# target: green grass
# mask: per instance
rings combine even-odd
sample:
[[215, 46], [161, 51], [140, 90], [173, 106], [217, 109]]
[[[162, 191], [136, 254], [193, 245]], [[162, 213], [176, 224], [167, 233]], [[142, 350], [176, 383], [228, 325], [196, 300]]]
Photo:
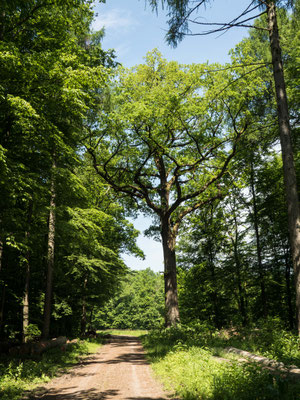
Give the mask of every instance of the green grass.
[[79, 361], [79, 359], [87, 355], [96, 352], [100, 345], [101, 340], [93, 339], [82, 341], [70, 344], [63, 351], [60, 347], [52, 349], [39, 356], [34, 358], [24, 357], [2, 357], [0, 360], [0, 396], [1, 400], [18, 400], [23, 391], [31, 390], [42, 383], [47, 382], [56, 375], [64, 372]]
[[103, 335], [108, 334], [115, 335], [134, 336], [139, 337], [147, 334], [147, 331], [145, 330], [126, 330], [110, 329], [106, 329], [108, 330], [97, 331], [98, 334]]
[[[177, 329], [165, 329], [154, 331], [143, 337], [143, 342], [149, 359], [157, 376], [161, 379], [167, 389], [184, 400], [300, 400], [300, 382], [294, 382], [277, 375], [273, 375], [268, 371], [253, 363], [244, 363], [238, 362], [236, 357], [229, 356], [223, 350], [229, 343], [229, 338], [225, 339], [219, 332], [213, 333], [203, 329], [201, 333], [187, 327], [181, 327]], [[286, 349], [281, 349], [281, 353], [290, 353], [289, 344]], [[227, 362], [215, 357], [216, 355], [228, 358]], [[297, 359], [298, 355], [295, 349], [292, 352]], [[235, 341], [236, 348], [240, 346], [240, 342]], [[248, 341], [244, 340], [244, 344]]]

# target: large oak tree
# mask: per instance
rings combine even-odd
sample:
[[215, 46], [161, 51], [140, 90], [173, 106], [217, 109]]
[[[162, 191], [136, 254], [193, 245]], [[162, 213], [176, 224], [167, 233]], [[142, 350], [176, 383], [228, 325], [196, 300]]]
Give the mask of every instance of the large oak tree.
[[[122, 70], [114, 83], [107, 112], [101, 114], [98, 124], [94, 125], [88, 150], [93, 158], [94, 166], [98, 174], [118, 192], [134, 198], [142, 211], [151, 212], [159, 218], [164, 260], [166, 326], [175, 325], [179, 319], [177, 292], [175, 244], [181, 222], [185, 217], [206, 204], [225, 195], [230, 179], [229, 166], [236, 150], [238, 140], [246, 130], [249, 118], [246, 99], [251, 97], [251, 90], [234, 91], [227, 71], [211, 76], [208, 65], [197, 65], [185, 66], [164, 60], [157, 51], [147, 54], [146, 65], [140, 65], [131, 70]], [[251, 89], [251, 83], [245, 86]]]

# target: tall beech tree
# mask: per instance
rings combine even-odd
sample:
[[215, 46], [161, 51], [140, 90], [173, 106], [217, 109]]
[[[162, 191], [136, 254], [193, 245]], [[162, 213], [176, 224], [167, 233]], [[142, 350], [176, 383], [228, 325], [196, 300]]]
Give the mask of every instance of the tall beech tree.
[[[300, 212], [298, 191], [292, 144], [292, 138], [284, 72], [277, 16], [277, 4], [289, 6], [293, 4], [294, 0], [287, 0], [283, 2], [271, 0], [262, 0], [250, 1], [246, 9], [230, 21], [226, 22], [221, 21], [203, 22], [199, 19], [200, 8], [210, 2], [207, 0], [201, 0], [197, 1], [185, 0], [162, 0], [162, 5], [166, 4], [169, 11], [169, 30], [167, 34], [167, 40], [171, 45], [175, 46], [187, 35], [200, 36], [218, 32], [224, 32], [233, 27], [253, 27], [258, 29], [267, 31], [269, 34], [269, 42], [277, 108], [278, 123], [283, 163], [283, 172], [286, 198], [288, 213], [288, 220], [289, 234], [295, 279], [297, 318], [297, 327], [300, 336]], [[255, 18], [264, 14], [268, 15], [265, 27], [251, 25], [251, 21]], [[158, 0], [148, 0], [152, 7], [157, 9]], [[190, 30], [190, 26], [196, 27], [196, 32]], [[204, 30], [197, 31], [199, 28]]]
[[231, 87], [226, 91], [228, 75], [220, 73], [216, 76], [207, 75], [207, 65], [182, 66], [174, 62], [166, 62], [156, 50], [146, 56], [146, 65], [140, 65], [131, 70], [121, 70], [112, 90], [110, 108], [106, 114], [102, 113], [91, 137], [88, 150], [92, 157], [96, 172], [117, 191], [135, 199], [142, 211], [155, 213], [159, 218], [164, 258], [165, 296], [166, 314], [165, 321], [167, 326], [175, 325], [179, 320], [177, 292], [175, 245], [181, 221], [188, 215], [205, 205], [225, 195], [230, 177], [228, 170], [240, 137], [246, 130], [249, 116], [246, 99], [249, 95], [249, 90], [234, 92]]
[[[0, 243], [3, 243], [3, 266], [1, 273], [2, 304], [8, 307], [15, 322], [14, 328], [7, 322], [8, 329], [18, 330], [20, 305], [23, 297], [24, 308], [23, 319], [24, 332], [29, 321], [37, 313], [31, 313], [30, 307], [35, 303], [29, 299], [29, 295], [36, 296], [32, 287], [45, 288], [45, 305], [43, 334], [46, 338], [51, 330], [50, 321], [53, 300], [52, 287], [58, 260], [54, 257], [57, 250], [55, 246], [57, 227], [61, 222], [61, 213], [55, 220], [57, 208], [67, 207], [61, 198], [62, 194], [57, 185], [68, 187], [75, 168], [81, 161], [79, 156], [80, 142], [85, 134], [83, 125], [90, 113], [95, 112], [101, 100], [100, 92], [106, 77], [105, 68], [114, 64], [111, 52], [103, 52], [100, 42], [104, 32], [90, 33], [90, 27], [93, 17], [92, 2], [83, 0], [52, 1], [42, 0], [16, 1], [3, 1], [0, 17], [0, 155], [0, 222]], [[17, 287], [11, 278], [15, 273], [13, 268], [20, 268], [23, 288]], [[28, 211], [31, 205], [33, 212], [29, 223]], [[48, 229], [48, 246], [42, 242], [47, 236]], [[8, 303], [14, 303], [16, 311], [12, 311], [12, 306]], [[42, 271], [48, 267], [48, 274]], [[47, 282], [43, 281], [47, 274]], [[9, 290], [3, 290], [7, 286]]]
[[44, 338], [48, 338], [50, 329], [51, 307], [52, 303], [52, 290], [53, 280], [54, 266], [55, 244], [56, 213], [56, 171], [57, 167], [56, 160], [56, 156], [54, 152], [53, 156], [52, 171], [50, 193], [49, 219], [48, 225], [47, 258], [47, 270], [46, 287], [45, 294], [44, 313], [43, 336]]

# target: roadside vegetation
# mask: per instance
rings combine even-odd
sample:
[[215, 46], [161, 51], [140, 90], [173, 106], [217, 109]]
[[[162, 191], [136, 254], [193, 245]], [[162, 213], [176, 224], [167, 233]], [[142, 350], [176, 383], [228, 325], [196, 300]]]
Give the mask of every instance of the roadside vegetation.
[[134, 336], [139, 337], [143, 336], [147, 334], [147, 331], [145, 330], [134, 330], [126, 329], [122, 330], [116, 329], [109, 329], [102, 331], [98, 331], [97, 333], [100, 337], [104, 337], [109, 334], [109, 335]]
[[82, 340], [75, 343], [70, 343], [64, 346], [54, 348], [38, 356], [33, 357], [18, 356], [14, 357], [10, 356], [2, 355], [0, 359], [0, 396], [1, 400], [18, 400], [23, 392], [28, 390], [32, 390], [38, 386], [49, 381], [55, 376], [65, 372], [83, 357], [89, 354], [96, 352], [102, 342], [102, 338], [92, 339]]
[[270, 331], [267, 323], [259, 329], [224, 330], [218, 331], [210, 330], [207, 326], [199, 325], [192, 327], [183, 326], [176, 328], [155, 330], [143, 337], [143, 342], [147, 352], [147, 356], [152, 365], [155, 372], [164, 384], [166, 389], [183, 399], [220, 400], [286, 400], [298, 400], [300, 396], [300, 382], [278, 373], [272, 373], [261, 365], [243, 360], [224, 351], [228, 345], [254, 352], [284, 362], [287, 366], [292, 364], [300, 367], [299, 338], [291, 333], [281, 331]]

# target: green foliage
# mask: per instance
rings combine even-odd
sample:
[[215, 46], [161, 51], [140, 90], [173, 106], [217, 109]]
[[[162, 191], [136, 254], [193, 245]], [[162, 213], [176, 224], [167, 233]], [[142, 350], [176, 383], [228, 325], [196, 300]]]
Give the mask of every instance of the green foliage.
[[117, 294], [100, 310], [95, 315], [93, 325], [97, 328], [130, 329], [150, 329], [161, 324], [163, 320], [164, 301], [163, 288], [163, 279], [159, 274], [155, 274], [152, 270], [148, 269], [140, 271], [132, 271], [125, 277]]
[[[110, 69], [115, 67], [113, 51], [106, 52], [100, 47], [103, 31], [91, 33], [90, 27], [93, 17], [92, 2], [83, 0], [69, 1], [17, 1], [3, 1], [3, 11], [0, 16], [0, 186], [0, 242], [3, 247], [1, 254], [1, 288], [4, 292], [3, 299], [5, 320], [0, 328], [0, 335], [3, 339], [20, 337], [22, 326], [22, 299], [25, 291], [26, 271], [30, 270], [29, 295], [29, 321], [41, 330], [43, 320], [42, 313], [44, 298], [50, 192], [51, 182], [55, 182], [56, 206], [55, 261], [52, 335], [78, 332], [84, 299], [89, 313], [97, 302], [102, 303], [112, 294], [126, 268], [120, 257], [122, 251], [141, 253], [134, 243], [137, 233], [125, 219], [124, 208], [113, 199], [104, 186], [91, 175], [89, 166], [82, 155], [82, 147], [91, 118], [102, 106], [107, 78]], [[52, 168], [54, 153], [57, 166], [55, 174]], [[85, 279], [89, 279], [85, 289], [82, 284]]]
[[[221, 66], [193, 65], [181, 65], [175, 62], [167, 62], [156, 49], [147, 54], [146, 65], [140, 65], [131, 70], [120, 69], [119, 75], [112, 84], [113, 88], [111, 95], [109, 113], [100, 115], [97, 128], [92, 132], [89, 150], [92, 155], [99, 174], [117, 191], [135, 198], [144, 212], [150, 209], [157, 213], [170, 211], [173, 224], [179, 223], [185, 215], [193, 211], [210, 198], [218, 197], [218, 193], [229, 184], [230, 161], [233, 156], [237, 140], [245, 131], [249, 122], [248, 99], [260, 90], [260, 76], [250, 79], [244, 76], [242, 92], [237, 93], [233, 78], [238, 73], [238, 69], [231, 72], [224, 72], [221, 67], [218, 73], [213, 73], [213, 69]], [[169, 194], [164, 201], [160, 190], [164, 190]], [[172, 193], [173, 203], [168, 199]]]
[[[242, 79], [247, 63], [267, 62], [263, 69], [254, 67], [250, 75], [255, 80], [260, 83], [261, 91], [255, 93], [248, 104], [253, 124], [250, 131], [241, 141], [231, 172], [234, 180], [237, 175], [235, 184], [226, 200], [219, 203], [213, 211], [209, 210], [200, 212], [188, 221], [181, 236], [179, 265], [184, 270], [180, 277], [181, 303], [184, 322], [199, 318], [212, 321], [217, 327], [229, 325], [256, 323], [259, 319], [265, 317], [280, 318], [286, 328], [292, 329], [295, 325], [295, 294], [290, 247], [288, 237], [287, 212], [284, 190], [281, 156], [278, 152], [278, 128], [276, 120], [276, 106], [274, 102], [274, 88], [272, 84], [272, 73], [267, 32], [253, 29], [246, 38], [231, 51], [232, 59], [229, 68], [240, 65], [240, 72], [237, 76], [237, 85], [245, 85]], [[293, 42], [295, 48], [299, 47], [297, 11], [290, 15], [281, 9], [278, 14], [282, 38], [283, 54], [287, 88], [289, 95], [294, 143], [295, 165], [299, 164], [298, 126], [295, 122], [299, 117], [299, 105], [295, 92], [296, 76], [290, 74], [297, 64], [290, 42]], [[256, 26], [265, 26], [265, 15], [256, 21]]]
[[35, 324], [29, 324], [26, 328], [25, 333], [24, 331], [25, 338], [29, 341], [35, 340], [41, 336], [41, 332], [37, 325]]

